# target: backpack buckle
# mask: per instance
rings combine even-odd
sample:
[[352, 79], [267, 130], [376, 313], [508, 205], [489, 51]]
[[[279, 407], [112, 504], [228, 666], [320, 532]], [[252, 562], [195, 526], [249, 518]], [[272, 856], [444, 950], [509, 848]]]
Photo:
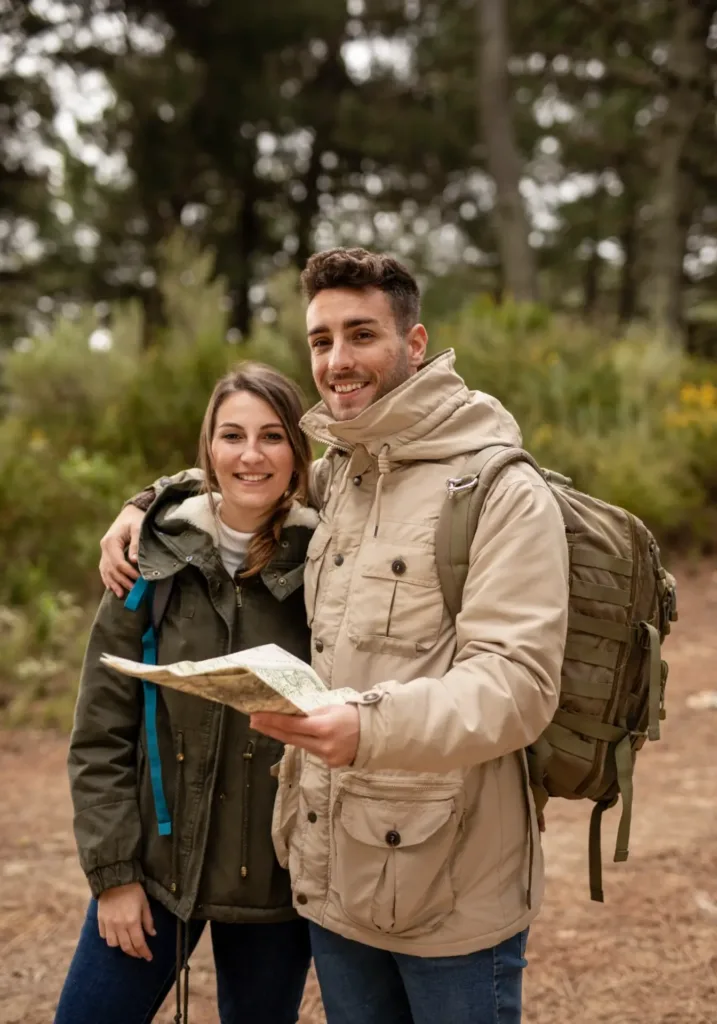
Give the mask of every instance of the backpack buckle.
[[478, 477], [475, 473], [470, 475], [458, 478], [449, 478], [447, 482], [447, 490], [449, 499], [452, 499], [455, 495], [472, 490], [478, 485]]

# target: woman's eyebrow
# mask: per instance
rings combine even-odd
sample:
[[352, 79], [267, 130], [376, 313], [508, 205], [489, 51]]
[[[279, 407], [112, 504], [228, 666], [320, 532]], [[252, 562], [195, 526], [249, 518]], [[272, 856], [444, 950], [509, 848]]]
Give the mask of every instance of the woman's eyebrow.
[[[219, 428], [232, 427], [237, 429], [244, 430], [243, 425], [229, 421], [225, 421], [219, 425]], [[261, 426], [260, 429], [263, 430], [271, 428], [275, 428], [284, 429], [283, 424], [279, 422], [272, 422]]]

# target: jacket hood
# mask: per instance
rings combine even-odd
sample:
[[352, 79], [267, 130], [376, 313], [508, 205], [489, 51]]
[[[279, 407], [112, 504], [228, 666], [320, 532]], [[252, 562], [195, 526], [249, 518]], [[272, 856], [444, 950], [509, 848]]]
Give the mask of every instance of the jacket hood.
[[[155, 578], [169, 575], [185, 562], [197, 559], [216, 560], [219, 541], [218, 527], [207, 493], [196, 493], [196, 482], [189, 481], [167, 487], [161, 491], [147, 513], [141, 529], [139, 548], [139, 566], [143, 575], [151, 575]], [[282, 529], [297, 527], [314, 529], [318, 522], [318, 512], [294, 501]], [[218, 506], [221, 502], [221, 495], [216, 492], [213, 496]]]
[[449, 349], [426, 362], [415, 375], [349, 421], [335, 421], [324, 402], [319, 403], [306, 413], [300, 424], [307, 434], [325, 443], [350, 450], [362, 445], [375, 457], [388, 445], [390, 462], [436, 461], [468, 453], [491, 444], [501, 443], [521, 446], [521, 434], [516, 421], [497, 399], [480, 391], [471, 391], [455, 370], [455, 352]]

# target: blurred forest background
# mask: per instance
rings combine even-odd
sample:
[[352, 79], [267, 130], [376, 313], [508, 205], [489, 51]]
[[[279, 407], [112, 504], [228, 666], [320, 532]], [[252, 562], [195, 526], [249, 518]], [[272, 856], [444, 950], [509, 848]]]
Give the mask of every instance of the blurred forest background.
[[250, 355], [274, 363], [297, 378], [313, 401], [297, 279], [308, 254], [330, 246], [358, 244], [394, 252], [418, 273], [434, 352], [452, 345], [468, 384], [496, 394], [515, 413], [535, 456], [599, 495], [626, 506], [646, 520], [667, 547], [706, 551], [717, 537], [717, 0], [286, 0], [241, 3], [236, 0], [0, 0], [0, 720], [67, 724], [89, 618], [99, 595], [98, 539], [126, 496], [156, 476], [194, 462], [200, 420], [213, 382], [232, 362]]

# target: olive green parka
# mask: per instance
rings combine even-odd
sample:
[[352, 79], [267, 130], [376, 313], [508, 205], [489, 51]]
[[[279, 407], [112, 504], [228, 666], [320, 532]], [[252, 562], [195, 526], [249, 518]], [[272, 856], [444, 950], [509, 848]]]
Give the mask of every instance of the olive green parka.
[[[138, 881], [169, 910], [185, 921], [191, 916], [226, 922], [282, 921], [292, 917], [289, 875], [276, 861], [270, 834], [276, 782], [269, 769], [281, 759], [283, 745], [251, 730], [247, 716], [223, 705], [162, 687], [157, 687], [157, 730], [163, 786], [173, 825], [171, 836], [159, 835], [147, 751], [142, 684], [99, 663], [103, 652], [142, 661], [142, 636], [151, 621], [149, 604], [131, 612], [108, 590], [100, 603], [86, 651], [68, 758], [76, 840], [81, 863], [94, 897], [113, 886]], [[306, 548], [318, 519], [316, 512], [295, 504], [287, 518], [274, 559], [258, 577], [232, 580], [219, 557], [216, 526], [207, 494], [196, 494], [196, 482], [189, 481], [163, 489], [145, 517], [140, 538], [139, 565], [144, 578], [156, 582], [173, 579], [158, 639], [158, 664], [205, 659], [272, 642], [309, 662], [309, 634], [304, 606], [303, 577]]]

